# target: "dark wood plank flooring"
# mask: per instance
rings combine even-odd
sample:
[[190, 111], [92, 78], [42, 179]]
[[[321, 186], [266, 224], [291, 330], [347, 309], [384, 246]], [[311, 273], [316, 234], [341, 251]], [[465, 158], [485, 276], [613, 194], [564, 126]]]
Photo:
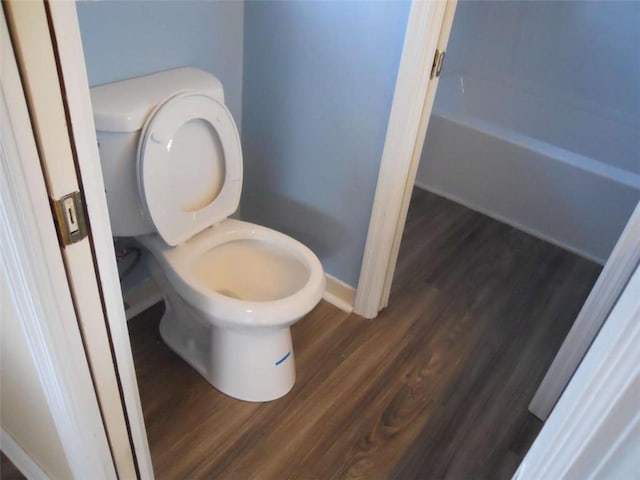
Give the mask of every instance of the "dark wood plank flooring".
[[216, 391], [163, 344], [156, 329], [162, 308], [161, 303], [130, 322], [131, 339], [155, 473], [158, 479], [209, 478], [236, 479], [355, 479], [510, 478], [542, 425], [527, 410], [527, 405], [601, 269], [597, 265], [445, 199], [416, 189], [412, 200], [389, 306], [375, 321], [349, 315], [324, 302], [292, 328], [298, 376], [293, 391], [283, 398], [266, 404], [253, 404], [234, 400]]
[[0, 480], [26, 480], [26, 478], [20, 471], [9, 459], [4, 453], [5, 452], [0, 452]]

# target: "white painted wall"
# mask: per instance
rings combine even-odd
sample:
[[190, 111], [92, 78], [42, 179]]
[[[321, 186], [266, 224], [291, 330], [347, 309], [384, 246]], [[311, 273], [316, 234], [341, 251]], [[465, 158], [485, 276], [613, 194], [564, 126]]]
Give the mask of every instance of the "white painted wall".
[[18, 319], [4, 276], [0, 277], [0, 317], [1, 321], [0, 344], [0, 423], [4, 432], [10, 435], [17, 444], [53, 479], [66, 479], [73, 478], [68, 464], [39, 380], [35, 365]]
[[213, 74], [221, 80], [225, 88], [226, 102], [240, 129], [241, 123], [244, 1], [180, 1], [176, 0], [160, 1], [130, 0], [124, 1], [107, 0], [103, 1], [79, 1], [77, 7], [90, 86], [93, 86], [178, 67], [189, 66], [200, 68]]

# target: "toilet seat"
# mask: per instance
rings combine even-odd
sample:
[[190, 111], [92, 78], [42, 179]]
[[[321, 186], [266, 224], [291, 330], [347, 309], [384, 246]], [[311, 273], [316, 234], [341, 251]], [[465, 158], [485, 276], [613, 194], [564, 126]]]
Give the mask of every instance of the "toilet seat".
[[[232, 219], [227, 219], [200, 233], [175, 249], [170, 247], [156, 235], [149, 235], [137, 238], [160, 263], [169, 281], [183, 299], [194, 307], [227, 326], [238, 327], [248, 326], [272, 328], [278, 326], [285, 326], [304, 316], [321, 298], [325, 288], [325, 278], [322, 266], [314, 253], [300, 242], [280, 232], [258, 225]], [[267, 282], [283, 281], [286, 276], [288, 284], [283, 288], [276, 288], [274, 297], [236, 298], [223, 288], [216, 290], [216, 281], [203, 278], [202, 271], [215, 272], [207, 263], [216, 249], [230, 245], [236, 242], [238, 250], [230, 262], [241, 261], [246, 254], [259, 250], [276, 253], [280, 260], [271, 259], [269, 267], [271, 275], [258, 279]], [[237, 273], [246, 280], [253, 274], [260, 274], [259, 270], [250, 271], [250, 266], [255, 267], [255, 258], [246, 258], [247, 264], [237, 266]], [[295, 273], [293, 283], [289, 274], [297, 269], [290, 264], [296, 264], [306, 272], [301, 276], [299, 270]], [[276, 276], [279, 260], [289, 265], [280, 265], [284, 275]], [[229, 251], [221, 252], [220, 257], [229, 256]], [[220, 272], [225, 279], [228, 272]]]
[[[137, 238], [158, 260], [167, 279], [179, 295], [191, 306], [204, 313], [218, 325], [230, 327], [284, 327], [303, 317], [320, 299], [325, 289], [325, 278], [321, 264], [313, 252], [301, 243], [286, 235], [266, 227], [226, 218], [237, 209], [241, 193], [242, 161], [240, 141], [233, 119], [224, 104], [203, 92], [184, 92], [165, 99], [149, 116], [138, 142], [137, 170], [140, 196], [158, 233]], [[184, 195], [189, 195], [190, 184], [177, 180], [181, 169], [193, 169], [197, 183], [203, 163], [220, 161], [224, 163], [224, 179], [218, 192], [197, 208], [185, 208], [180, 203]], [[185, 127], [197, 133], [188, 132], [186, 138], [193, 141], [180, 143], [177, 139]]]
[[139, 193], [147, 212], [157, 231], [166, 243], [172, 246], [180, 244], [206, 228], [226, 218], [237, 210], [240, 199], [242, 184], [242, 156], [239, 136], [230, 112], [223, 103], [204, 93], [194, 92], [184, 92], [173, 96], [160, 103], [147, 119], [138, 143], [137, 170]]

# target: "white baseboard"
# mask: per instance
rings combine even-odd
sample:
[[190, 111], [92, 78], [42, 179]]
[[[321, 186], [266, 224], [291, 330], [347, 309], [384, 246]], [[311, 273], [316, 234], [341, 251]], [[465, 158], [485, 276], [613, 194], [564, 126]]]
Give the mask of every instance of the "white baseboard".
[[13, 464], [30, 480], [49, 480], [49, 478], [41, 468], [15, 441], [4, 429], [0, 429], [0, 443], [1, 449]]
[[328, 274], [325, 274], [326, 280], [326, 288], [323, 299], [332, 304], [341, 310], [350, 313], [353, 311], [354, 302], [356, 290], [354, 288], [338, 279]]

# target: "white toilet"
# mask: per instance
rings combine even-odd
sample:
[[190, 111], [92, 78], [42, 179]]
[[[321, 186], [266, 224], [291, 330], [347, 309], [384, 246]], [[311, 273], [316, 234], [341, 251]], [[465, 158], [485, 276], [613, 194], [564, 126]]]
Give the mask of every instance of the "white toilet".
[[115, 236], [135, 236], [151, 253], [148, 268], [164, 295], [166, 310], [160, 324], [160, 333], [167, 344], [220, 391], [238, 399], [257, 402], [273, 400], [286, 394], [295, 383], [295, 371], [290, 326], [313, 308], [320, 300], [325, 288], [325, 278], [321, 264], [313, 252], [296, 240], [266, 227], [228, 218], [238, 208], [242, 184], [242, 153], [237, 128], [224, 102], [223, 88], [219, 80], [207, 73], [193, 68], [181, 68], [92, 88], [91, 94], [112, 230]]

